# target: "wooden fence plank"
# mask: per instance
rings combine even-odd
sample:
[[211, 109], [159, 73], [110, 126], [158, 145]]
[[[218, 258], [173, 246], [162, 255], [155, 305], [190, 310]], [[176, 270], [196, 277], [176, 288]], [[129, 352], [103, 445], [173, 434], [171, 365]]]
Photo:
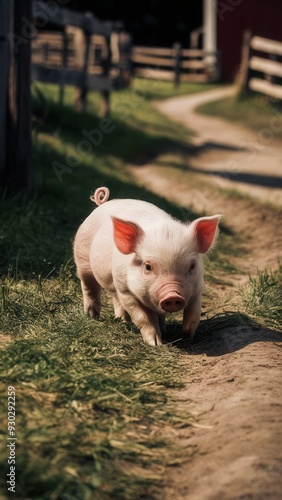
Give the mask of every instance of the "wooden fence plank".
[[267, 74], [280, 77], [282, 78], [282, 63], [259, 57], [254, 56], [250, 58], [249, 65], [250, 68], [257, 71], [260, 71]]
[[209, 56], [217, 56], [217, 52], [206, 51], [201, 49], [182, 49], [182, 57], [192, 58], [196, 57], [200, 57], [203, 58]]
[[204, 60], [185, 60], [181, 62], [181, 68], [186, 69], [206, 69], [206, 64]]
[[251, 78], [249, 82], [249, 87], [250, 89], [267, 95], [274, 98], [278, 99], [282, 99], [282, 86], [268, 82], [268, 81], [256, 78]]
[[173, 59], [168, 59], [156, 57], [150, 55], [150, 56], [133, 53], [132, 57], [132, 61], [135, 63], [139, 63], [151, 65], [160, 66], [169, 66], [171, 67], [174, 63]]
[[148, 47], [147, 47], [137, 46], [133, 48], [133, 54], [137, 54], [141, 53], [143, 55], [148, 54], [146, 55], [161, 56], [165, 56], [172, 57], [173, 53], [173, 50], [169, 48]]
[[259, 51], [271, 53], [277, 55], [282, 55], [282, 42], [280, 42], [260, 37], [256, 36], [253, 36], [250, 43], [251, 48]]

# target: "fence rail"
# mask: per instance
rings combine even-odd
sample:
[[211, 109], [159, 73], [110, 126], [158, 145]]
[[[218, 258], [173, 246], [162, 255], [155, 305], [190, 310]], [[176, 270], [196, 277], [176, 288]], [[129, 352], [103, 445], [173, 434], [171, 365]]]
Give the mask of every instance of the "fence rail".
[[252, 36], [250, 32], [245, 32], [242, 52], [241, 75], [238, 88], [238, 93], [247, 93], [249, 89], [266, 95], [275, 99], [282, 100], [282, 42], [272, 40], [257, 36]]
[[137, 46], [132, 48], [132, 57], [133, 71], [135, 76], [159, 79], [171, 79], [178, 83], [179, 81], [202, 82], [213, 82], [219, 80], [220, 66], [219, 52], [208, 52], [198, 49], [183, 49], [179, 44], [175, 44], [172, 48], [152, 47], [145, 47]]

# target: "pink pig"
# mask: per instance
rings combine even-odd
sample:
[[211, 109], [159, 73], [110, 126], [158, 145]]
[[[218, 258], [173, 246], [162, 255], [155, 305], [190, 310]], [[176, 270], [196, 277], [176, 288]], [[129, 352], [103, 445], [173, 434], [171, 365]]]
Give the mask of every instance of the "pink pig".
[[192, 338], [200, 321], [201, 309], [201, 297], [204, 283], [203, 274], [204, 269], [202, 257], [212, 246], [217, 236], [220, 215], [199, 218], [189, 224], [179, 222], [151, 203], [132, 199], [117, 199], [107, 202], [110, 190], [101, 186], [91, 198], [98, 206], [79, 227], [74, 242], [74, 255], [83, 293], [84, 309], [91, 317], [99, 317], [101, 306], [101, 290], [106, 288], [112, 295], [115, 316], [126, 320], [130, 319], [140, 330], [144, 341], [152, 346], [162, 345], [162, 333], [165, 329], [165, 314], [183, 310], [183, 331]]

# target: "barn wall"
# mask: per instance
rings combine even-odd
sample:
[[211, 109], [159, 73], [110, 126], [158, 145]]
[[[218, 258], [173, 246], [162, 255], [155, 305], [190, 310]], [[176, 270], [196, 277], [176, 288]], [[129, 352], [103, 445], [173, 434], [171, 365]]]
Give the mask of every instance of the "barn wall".
[[222, 60], [222, 79], [225, 81], [233, 81], [240, 64], [241, 58], [241, 49], [244, 30], [250, 30], [252, 34], [277, 40], [282, 42], [282, 0], [217, 0], [217, 24], [218, 22], [217, 37], [218, 48], [221, 52]]

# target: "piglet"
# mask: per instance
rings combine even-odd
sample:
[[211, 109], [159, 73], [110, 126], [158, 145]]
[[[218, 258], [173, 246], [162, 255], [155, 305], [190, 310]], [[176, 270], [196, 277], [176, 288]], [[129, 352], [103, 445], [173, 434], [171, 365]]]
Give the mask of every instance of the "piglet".
[[220, 215], [199, 218], [188, 224], [181, 223], [151, 203], [132, 199], [117, 199], [108, 201], [109, 191], [105, 186], [97, 189], [91, 198], [98, 206], [79, 227], [74, 242], [74, 256], [83, 293], [84, 311], [94, 318], [98, 318], [101, 310], [101, 288], [108, 290], [112, 295], [115, 316], [133, 322], [141, 332], [144, 341], [151, 346], [158, 346], [162, 344], [162, 333], [165, 329], [165, 314], [183, 311], [183, 331], [192, 339], [200, 320], [201, 310], [201, 297], [204, 283], [203, 274], [204, 269], [202, 256], [210, 250], [217, 237]]

